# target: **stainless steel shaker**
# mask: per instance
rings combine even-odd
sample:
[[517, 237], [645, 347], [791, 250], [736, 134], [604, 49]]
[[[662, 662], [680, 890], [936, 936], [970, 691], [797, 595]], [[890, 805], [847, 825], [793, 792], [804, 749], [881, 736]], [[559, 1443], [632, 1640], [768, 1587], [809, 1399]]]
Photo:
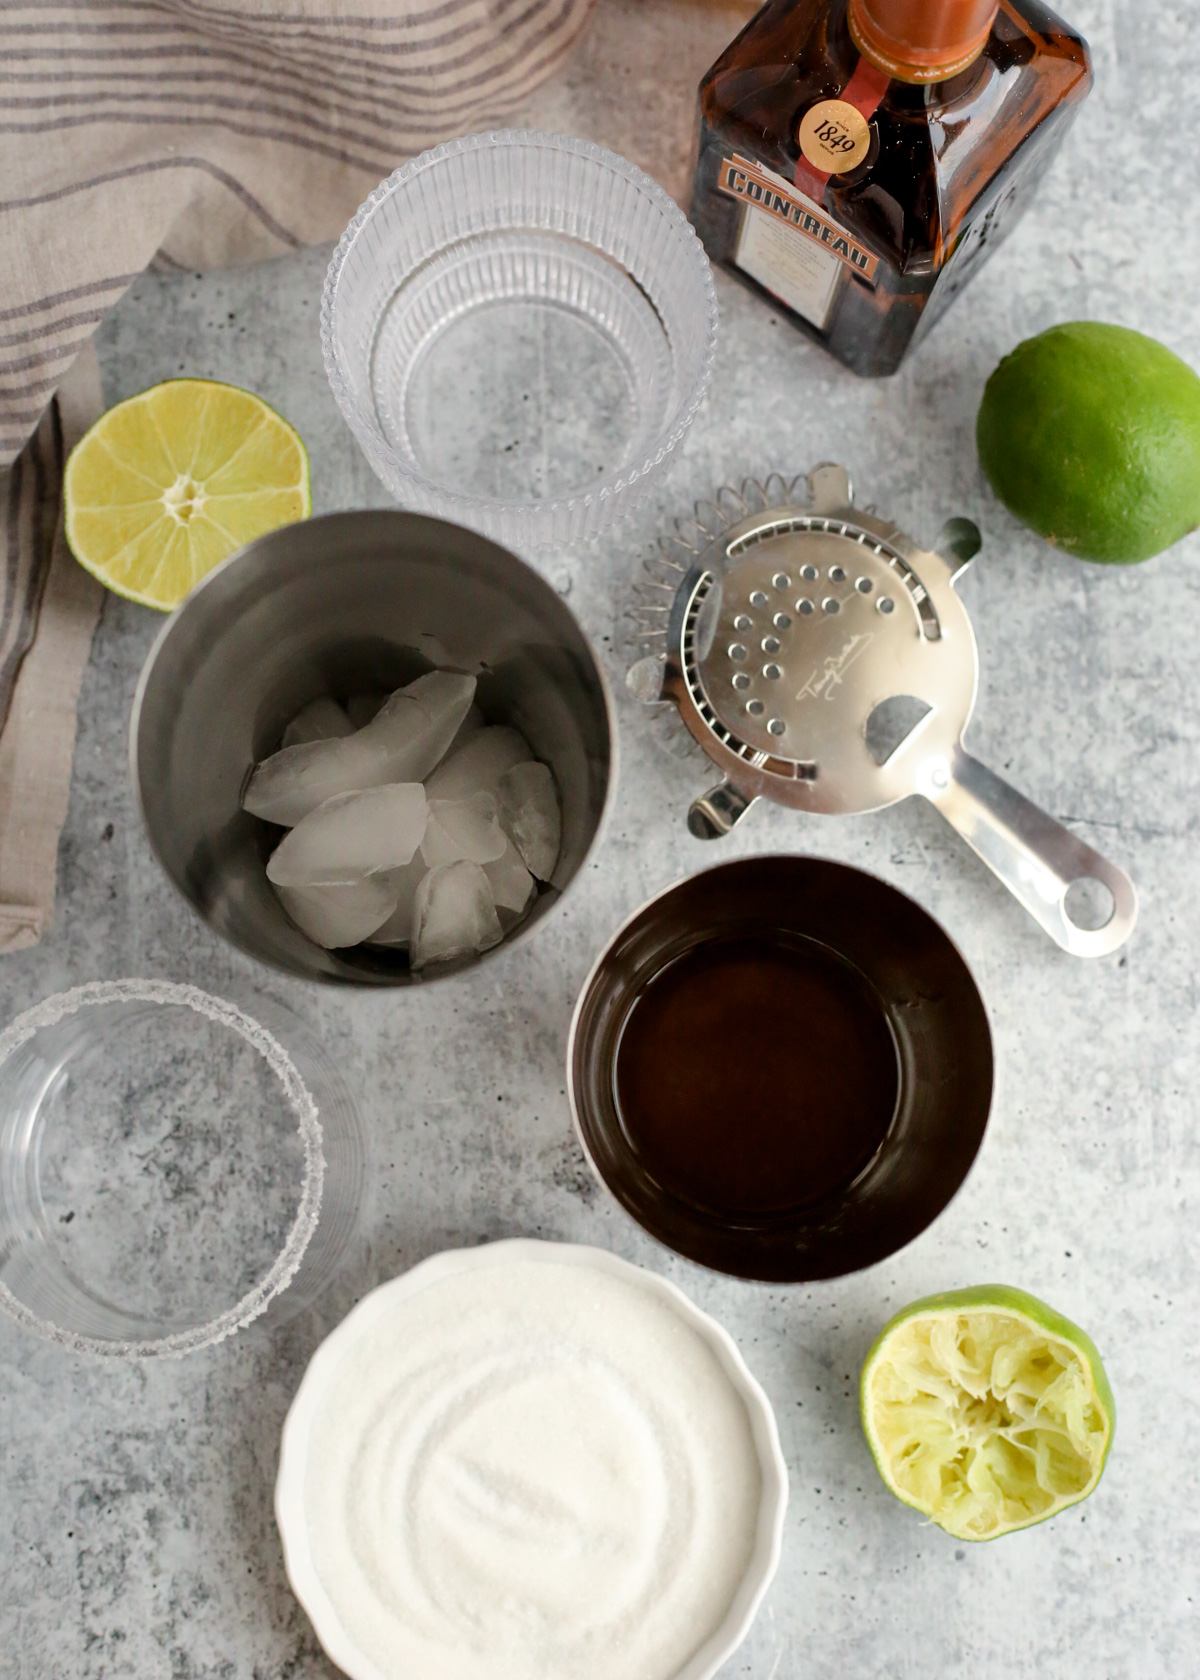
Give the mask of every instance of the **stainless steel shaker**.
[[610, 788], [614, 728], [606, 685], [583, 631], [555, 589], [515, 556], [484, 536], [436, 519], [395, 510], [334, 513], [280, 529], [257, 539], [209, 574], [165, 624], [142, 670], [131, 721], [131, 772], [150, 842], [169, 877], [208, 925], [247, 954], [295, 976], [336, 983], [389, 987], [413, 982], [403, 956], [366, 947], [332, 953], [315, 945], [287, 918], [264, 876], [265, 860], [278, 833], [241, 810], [240, 795], [253, 764], [277, 748], [288, 719], [317, 694], [393, 689], [435, 665], [476, 673], [479, 702], [489, 721], [515, 725], [554, 772], [563, 808], [563, 844], [553, 879], [523, 922], [495, 952], [533, 931], [577, 873], [598, 832]]

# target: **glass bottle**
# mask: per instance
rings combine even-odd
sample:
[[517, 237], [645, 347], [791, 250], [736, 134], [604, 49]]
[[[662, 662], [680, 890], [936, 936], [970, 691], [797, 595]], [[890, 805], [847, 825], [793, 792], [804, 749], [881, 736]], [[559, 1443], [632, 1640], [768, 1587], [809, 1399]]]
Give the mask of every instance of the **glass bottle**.
[[690, 216], [712, 259], [755, 289], [859, 375], [890, 375], [1022, 215], [1093, 80], [1087, 42], [1038, 0], [769, 0], [707, 73], [700, 86], [699, 144]]

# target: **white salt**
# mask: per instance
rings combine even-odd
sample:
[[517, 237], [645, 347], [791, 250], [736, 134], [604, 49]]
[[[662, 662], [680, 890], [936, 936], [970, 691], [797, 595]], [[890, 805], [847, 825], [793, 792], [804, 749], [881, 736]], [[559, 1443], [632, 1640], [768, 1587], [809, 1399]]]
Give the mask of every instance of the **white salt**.
[[338, 1330], [337, 1360], [311, 1366], [304, 1388], [316, 1387], [300, 1463], [305, 1538], [313, 1572], [351, 1648], [363, 1653], [359, 1670], [396, 1680], [666, 1680], [710, 1670], [701, 1652], [730, 1616], [755, 1554], [763, 1481], [748, 1408], [709, 1339], [655, 1290], [596, 1266], [516, 1259], [432, 1276], [420, 1289], [378, 1291]]

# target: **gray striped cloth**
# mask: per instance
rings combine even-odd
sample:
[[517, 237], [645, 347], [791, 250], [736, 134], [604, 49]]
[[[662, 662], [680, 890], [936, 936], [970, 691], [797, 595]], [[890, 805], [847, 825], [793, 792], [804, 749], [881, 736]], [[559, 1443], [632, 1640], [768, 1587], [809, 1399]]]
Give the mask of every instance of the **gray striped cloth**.
[[[404, 158], [443, 139], [496, 125], [561, 63], [586, 21], [593, 0], [372, 0], [290, 0], [30, 0], [22, 5], [0, 0], [0, 507], [7, 521], [0, 611], [0, 952], [34, 942], [48, 924], [74, 735], [74, 703], [97, 609], [96, 591], [63, 550], [58, 501], [63, 454], [101, 408], [93, 358], [80, 357], [101, 319], [144, 267], [194, 270], [254, 260], [337, 237], [363, 197]], [[22, 779], [11, 761], [20, 705], [26, 705], [24, 753], [58, 772]], [[36, 656], [42, 640], [57, 649], [58, 671]], [[37, 671], [48, 685], [42, 694], [28, 693]], [[40, 744], [28, 735], [44, 719]]]

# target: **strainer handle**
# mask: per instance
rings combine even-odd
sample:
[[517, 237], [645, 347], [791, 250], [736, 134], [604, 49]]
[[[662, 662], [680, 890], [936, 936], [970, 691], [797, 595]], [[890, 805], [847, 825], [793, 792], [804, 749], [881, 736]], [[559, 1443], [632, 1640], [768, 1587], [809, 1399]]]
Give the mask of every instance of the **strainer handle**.
[[[939, 758], [926, 768], [921, 790], [1052, 938], [1067, 952], [1082, 957], [1104, 956], [1118, 949], [1131, 934], [1137, 917], [1137, 891], [1127, 875], [959, 746], [949, 758]], [[1111, 914], [1097, 927], [1108, 901], [1097, 916], [1087, 917], [1088, 891], [1095, 893], [1098, 882], [1101, 898], [1111, 895]], [[1067, 903], [1068, 889], [1080, 882], [1081, 908]]]

